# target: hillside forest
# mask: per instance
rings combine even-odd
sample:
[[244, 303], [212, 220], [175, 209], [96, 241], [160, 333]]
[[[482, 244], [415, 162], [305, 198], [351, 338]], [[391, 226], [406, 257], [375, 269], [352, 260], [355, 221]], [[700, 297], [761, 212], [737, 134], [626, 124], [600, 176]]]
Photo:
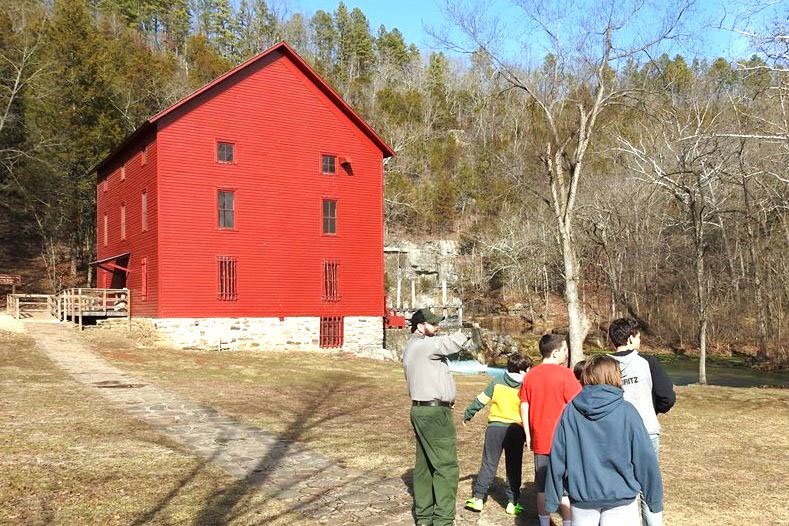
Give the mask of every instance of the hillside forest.
[[640, 320], [649, 334], [674, 349], [747, 353], [760, 363], [786, 366], [789, 349], [789, 44], [786, 5], [746, 30], [735, 22], [727, 29], [745, 34], [750, 48], [741, 56], [706, 57], [668, 52], [671, 43], [693, 39], [684, 22], [694, 13], [692, 0], [662, 2], [646, 11], [648, 3], [623, 0], [603, 2], [512, 2], [533, 30], [524, 34], [522, 61], [501, 41], [503, 24], [473, 2], [445, 3], [445, 31], [434, 29], [435, 50], [424, 50], [406, 41], [397, 28], [371, 27], [364, 11], [339, 3], [335, 10], [303, 14], [266, 0], [10, 0], [0, 6], [0, 273], [28, 257], [47, 270], [38, 287], [44, 292], [90, 282], [95, 249], [95, 166], [146, 119], [246, 59], [285, 39], [350, 103], [397, 152], [385, 165], [385, 228], [388, 244], [401, 240], [456, 239], [460, 248], [456, 292], [476, 310], [504, 310], [520, 303], [530, 319], [546, 319], [551, 296], [565, 299], [573, 356], [579, 356], [584, 337], [613, 316], [628, 315]]

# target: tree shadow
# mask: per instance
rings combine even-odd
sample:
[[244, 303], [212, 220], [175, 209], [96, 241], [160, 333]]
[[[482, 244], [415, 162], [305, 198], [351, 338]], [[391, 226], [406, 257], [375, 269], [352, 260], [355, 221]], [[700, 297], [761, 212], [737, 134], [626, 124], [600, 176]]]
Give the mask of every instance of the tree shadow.
[[[268, 435], [270, 443], [265, 453], [243, 477], [226, 486], [217, 488], [209, 495], [194, 519], [194, 525], [222, 525], [255, 511], [250, 507], [240, 505], [253, 497], [253, 491], [270, 483], [273, 487], [260, 496], [261, 502], [255, 502], [254, 507], [259, 509], [261, 504], [278, 498], [294, 501], [273, 516], [267, 516], [266, 520], [271, 521], [292, 513], [311, 515], [325, 510], [324, 502], [328, 497], [358, 494], [361, 474], [338, 477], [318, 490], [313, 490], [304, 495], [294, 495], [293, 489], [306, 480], [324, 480], [323, 475], [333, 470], [342, 469], [341, 464], [322, 455], [311, 453], [302, 443], [309, 434], [327, 422], [359, 412], [373, 409], [373, 402], [352, 407], [343, 407], [343, 402], [352, 399], [354, 390], [358, 387], [358, 379], [337, 376], [326, 378], [322, 383], [314, 385], [308, 391], [294, 389], [292, 406], [295, 417], [285, 430], [275, 435]], [[149, 510], [138, 518], [132, 525], [137, 526], [151, 521], [168, 506], [184, 487], [188, 485], [208, 464], [222, 455], [222, 445], [235, 439], [227, 434], [217, 438], [218, 447], [211, 455], [200, 462]], [[306, 463], [287, 473], [275, 473], [292, 455], [298, 455]], [[376, 477], [366, 476], [363, 484], [368, 484]], [[241, 429], [253, 429], [243, 424], [238, 424]]]
[[[533, 482], [529, 482], [522, 486], [519, 500], [525, 511], [520, 515], [513, 518], [513, 524], [520, 526], [530, 526], [533, 524], [537, 525], [536, 498], [535, 486]], [[504, 510], [509, 502], [506, 492], [507, 484], [506, 480], [497, 476], [491, 484], [487, 498], [487, 503], [494, 502]], [[413, 467], [403, 473], [400, 477], [407, 490], [409, 495], [412, 499], [412, 515], [415, 520], [413, 504]], [[470, 473], [459, 478], [459, 483], [476, 480], [477, 473]], [[465, 501], [465, 496], [458, 495], [457, 500], [458, 503]], [[462, 513], [468, 513], [477, 514], [478, 512], [466, 510]]]
[[172, 500], [179, 494], [181, 490], [197, 477], [197, 475], [205, 469], [207, 465], [211, 463], [216, 457], [218, 451], [214, 451], [211, 456], [202, 458], [197, 462], [190, 472], [179, 480], [168, 493], [159, 500], [153, 507], [130, 524], [130, 526], [139, 526], [150, 523], [162, 510], [166, 509]]
[[[518, 502], [522, 505], [524, 509], [521, 515], [512, 517], [512, 524], [519, 526], [538, 526], [539, 522], [537, 518], [536, 499], [536, 487], [534, 482], [527, 482], [522, 484], [520, 495]], [[508, 503], [508, 499], [506, 491], [507, 485], [506, 480], [496, 475], [489, 489], [488, 496], [488, 505], [493, 501], [504, 510]], [[401, 475], [401, 479], [406, 487], [409, 494], [413, 499], [413, 469], [408, 469]], [[459, 478], [459, 482], [472, 481], [476, 479], [477, 473], [470, 473]], [[464, 510], [463, 513], [477, 514], [478, 512]], [[459, 495], [458, 502], [465, 499]]]

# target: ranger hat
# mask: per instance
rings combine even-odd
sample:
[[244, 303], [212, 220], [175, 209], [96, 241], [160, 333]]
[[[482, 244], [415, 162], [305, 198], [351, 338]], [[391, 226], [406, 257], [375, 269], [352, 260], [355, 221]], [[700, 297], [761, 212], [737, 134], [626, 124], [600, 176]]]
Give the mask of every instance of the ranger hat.
[[424, 308], [418, 310], [411, 316], [410, 321], [411, 326], [414, 327], [420, 323], [429, 323], [435, 325], [441, 322], [444, 318], [439, 316], [434, 313], [429, 309]]

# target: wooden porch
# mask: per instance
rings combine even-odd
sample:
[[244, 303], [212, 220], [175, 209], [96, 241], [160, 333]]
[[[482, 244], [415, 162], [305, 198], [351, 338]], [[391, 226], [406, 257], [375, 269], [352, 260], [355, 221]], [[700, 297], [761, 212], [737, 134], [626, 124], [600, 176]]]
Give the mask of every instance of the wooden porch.
[[45, 315], [61, 321], [71, 321], [79, 324], [81, 330], [87, 318], [127, 318], [130, 323], [131, 301], [131, 295], [129, 289], [77, 288], [70, 288], [61, 291], [54, 295], [38, 294], [7, 294], [6, 312], [17, 319]]

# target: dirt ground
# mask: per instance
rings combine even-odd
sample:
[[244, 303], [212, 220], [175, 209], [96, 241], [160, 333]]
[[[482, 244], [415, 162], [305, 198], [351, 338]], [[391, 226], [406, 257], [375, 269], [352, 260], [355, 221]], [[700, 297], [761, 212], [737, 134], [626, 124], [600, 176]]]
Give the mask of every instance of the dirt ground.
[[[130, 373], [250, 423], [313, 447], [350, 467], [408, 479], [412, 469], [414, 445], [408, 417], [408, 399], [400, 364], [367, 360], [343, 354], [178, 351], [133, 341], [118, 333], [95, 329], [84, 332], [85, 336], [102, 356]], [[154, 492], [147, 489], [158, 476], [174, 480], [195, 469], [196, 461], [189, 453], [165, 443], [124, 415], [108, 409], [92, 411], [97, 401], [83, 399], [71, 385], [27, 347], [22, 336], [6, 333], [0, 344], [3, 354], [2, 380], [4, 429], [15, 429], [11, 443], [0, 448], [4, 472], [11, 472], [10, 482], [0, 486], [0, 510], [14, 510], [14, 516], [0, 514], [0, 521], [46, 523], [46, 503], [55, 502], [77, 514], [91, 505], [101, 507], [103, 498], [149, 501]], [[666, 524], [671, 525], [738, 525], [746, 522], [767, 525], [789, 525], [789, 487], [784, 483], [789, 465], [789, 391], [691, 386], [677, 388], [678, 400], [674, 409], [662, 418], [661, 459], [665, 488]], [[458, 426], [461, 479], [459, 498], [466, 498], [479, 466], [486, 415], [483, 411], [466, 427]], [[194, 517], [206, 485], [218, 484], [223, 475], [206, 465], [174, 512]], [[458, 422], [463, 409], [490, 379], [484, 376], [458, 376]], [[524, 463], [524, 502], [528, 516], [534, 516], [531, 457], [527, 454]], [[40, 481], [36, 474], [39, 458], [55, 469], [59, 486]], [[138, 478], [120, 486], [102, 474], [108, 470], [131, 470]], [[503, 461], [492, 500], [502, 499]], [[86, 441], [100, 444], [86, 460], [83, 456]], [[100, 515], [111, 523], [122, 523], [130, 512], [115, 517]], [[86, 483], [91, 489], [87, 496], [79, 494]]]
[[[91, 335], [103, 356], [120, 366], [261, 427], [285, 433], [296, 418], [305, 418], [308, 423], [296, 436], [290, 436], [341, 460], [353, 467], [409, 477], [414, 445], [408, 417], [407, 396], [400, 364], [371, 361], [346, 355], [329, 354], [240, 352], [232, 353], [183, 351], [154, 347], [134, 350], [124, 338], [96, 331]], [[677, 388], [678, 400], [674, 409], [662, 418], [661, 463], [665, 481], [667, 523], [678, 525], [737, 524], [757, 520], [759, 524], [789, 525], [789, 486], [777, 483], [765, 492], [765, 481], [784, 481], [789, 463], [789, 390], [689, 386]], [[486, 415], [481, 413], [466, 427], [458, 426], [461, 473], [460, 496], [470, 494], [471, 481], [479, 466]], [[457, 377], [459, 410], [456, 415], [486, 386], [488, 376], [461, 376]], [[527, 454], [524, 463], [525, 493], [530, 493], [532, 462]], [[502, 461], [499, 476], [504, 477]], [[526, 512], [534, 513], [533, 505]]]
[[304, 522], [281, 503], [260, 493], [247, 495], [241, 507], [229, 509], [224, 505], [224, 492], [233, 485], [234, 479], [184, 447], [168, 439], [145, 424], [112, 407], [107, 401], [90, 392], [57, 368], [36, 349], [31, 339], [22, 334], [0, 329], [0, 482], [0, 524], [17, 525], [63, 524], [67, 525], [218, 524], [272, 524], [282, 526]]

